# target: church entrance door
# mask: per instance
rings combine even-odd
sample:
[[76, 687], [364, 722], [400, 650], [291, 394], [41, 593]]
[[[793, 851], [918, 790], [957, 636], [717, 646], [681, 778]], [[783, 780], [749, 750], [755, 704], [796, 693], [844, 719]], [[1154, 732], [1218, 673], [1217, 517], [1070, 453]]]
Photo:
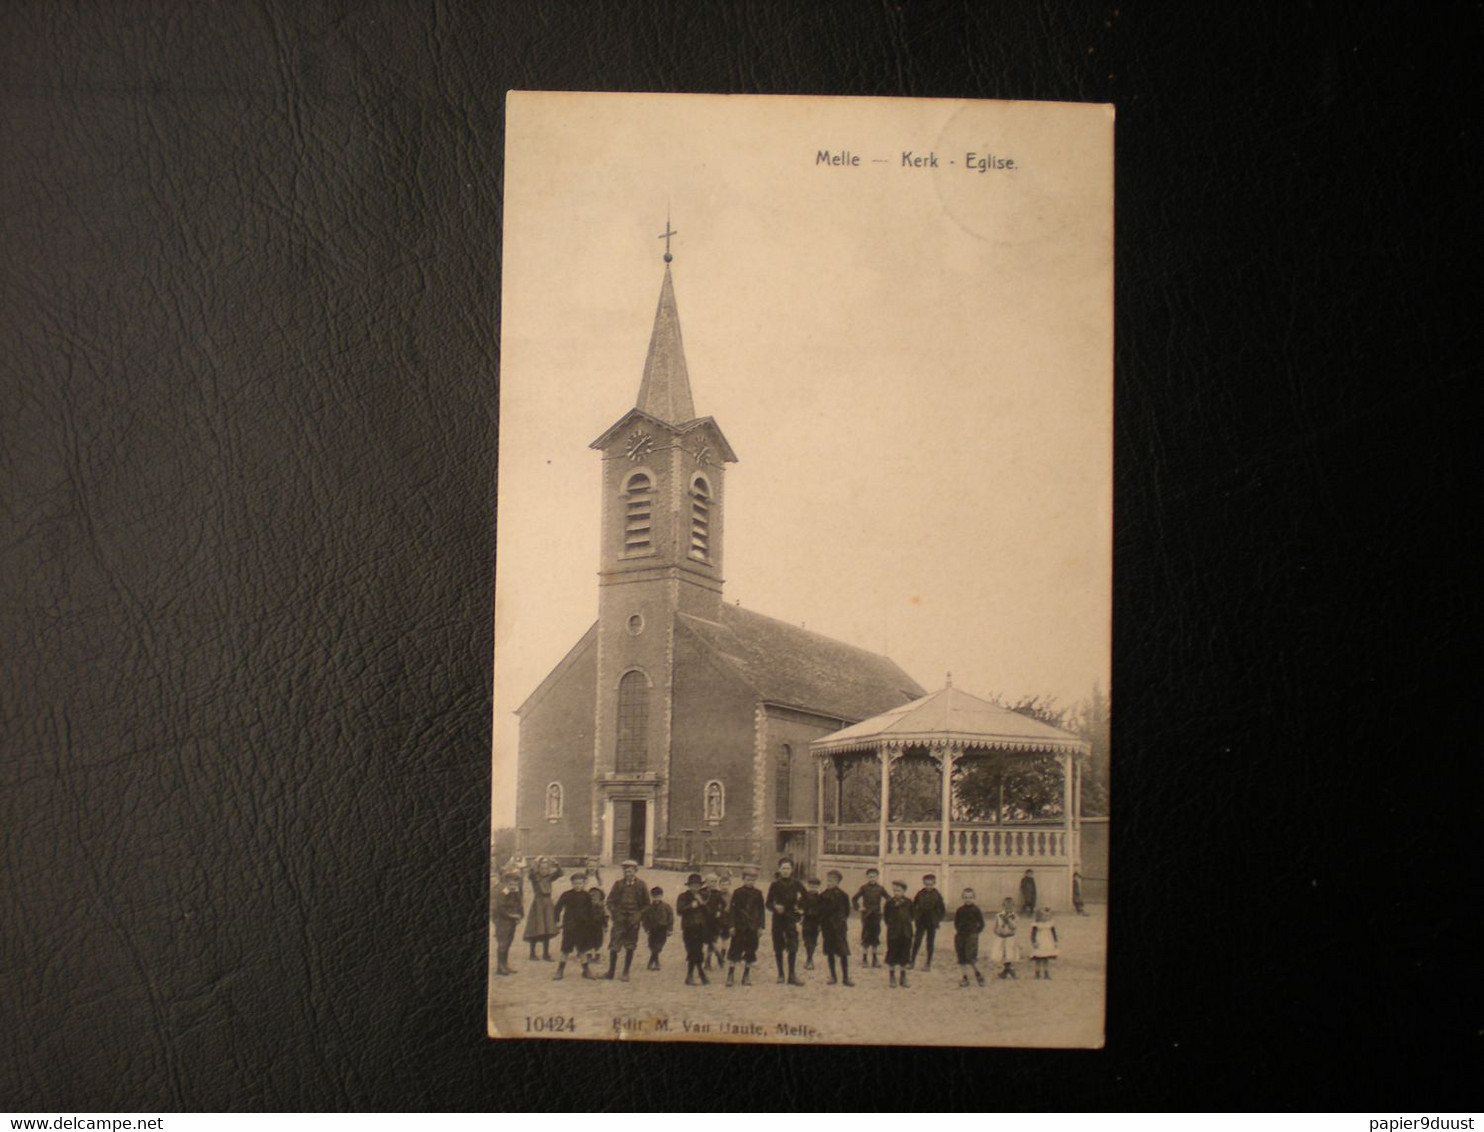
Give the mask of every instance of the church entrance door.
[[618, 799], [613, 804], [613, 830], [612, 855], [615, 863], [630, 858], [642, 865], [646, 864], [645, 856], [648, 810], [648, 803], [644, 800]]

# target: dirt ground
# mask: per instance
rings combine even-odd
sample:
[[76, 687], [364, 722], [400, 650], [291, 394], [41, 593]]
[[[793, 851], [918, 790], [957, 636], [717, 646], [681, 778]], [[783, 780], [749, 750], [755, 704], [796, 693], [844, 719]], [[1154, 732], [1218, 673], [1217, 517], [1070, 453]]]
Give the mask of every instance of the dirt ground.
[[[859, 968], [859, 920], [853, 914], [850, 925], [853, 987], [829, 986], [826, 960], [817, 952], [814, 971], [805, 971], [802, 947], [797, 965], [805, 987], [779, 986], [766, 928], [752, 986], [725, 987], [725, 970], [709, 972], [710, 986], [686, 987], [684, 952], [677, 933], [666, 945], [658, 972], [643, 970], [648, 954], [641, 938], [629, 982], [582, 980], [579, 966], [569, 965], [564, 981], [553, 982], [556, 962], [529, 961], [526, 944], [517, 938], [510, 962], [516, 974], [491, 979], [490, 1032], [511, 1037], [550, 1036], [553, 1025], [562, 1029], [556, 1036], [584, 1039], [675, 1040], [1039, 1047], [1099, 1047], [1103, 1042], [1106, 906], [1088, 905], [1089, 916], [1079, 917], [1070, 909], [1056, 911], [1061, 957], [1052, 962], [1052, 980], [1034, 980], [1029, 959], [1016, 965], [1018, 980], [999, 980], [986, 963], [979, 966], [989, 979], [987, 987], [959, 988], [960, 969], [953, 965], [952, 921], [940, 928], [933, 970], [911, 972], [909, 988], [889, 988], [887, 970]], [[673, 906], [670, 877], [658, 878]], [[1021, 923], [1021, 945], [1028, 951], [1028, 925]], [[992, 936], [986, 930], [980, 948], [987, 951]]]

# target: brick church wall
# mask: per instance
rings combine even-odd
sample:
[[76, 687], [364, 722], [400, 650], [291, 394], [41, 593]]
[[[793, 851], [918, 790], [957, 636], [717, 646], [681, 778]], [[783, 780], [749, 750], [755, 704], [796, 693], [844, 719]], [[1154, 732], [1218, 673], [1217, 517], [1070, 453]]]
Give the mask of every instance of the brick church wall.
[[[767, 724], [768, 788], [765, 803], [765, 822], [771, 826], [781, 820], [788, 824], [813, 824], [816, 819], [816, 766], [809, 750], [810, 742], [832, 733], [846, 725], [842, 721], [822, 722], [803, 714], [770, 707]], [[777, 814], [778, 789], [777, 784], [782, 748], [786, 743], [792, 750], [790, 781], [790, 814]]]
[[[685, 829], [710, 829], [715, 842], [753, 839], [753, 779], [754, 695], [736, 677], [718, 668], [695, 640], [683, 630], [676, 633], [674, 702], [670, 772], [668, 830], [673, 836]], [[720, 824], [711, 826], [702, 817], [705, 785], [716, 778], [725, 788], [725, 817]]]
[[[816, 765], [809, 749], [809, 742], [834, 732], [845, 725], [844, 721], [826, 721], [807, 714], [771, 706], [767, 715], [765, 741], [767, 765], [763, 798], [763, 824], [769, 838], [764, 847], [765, 856], [784, 851], [785, 847], [773, 832], [781, 821], [785, 826], [812, 825], [816, 821], [817, 783]], [[793, 753], [789, 762], [789, 814], [778, 814], [777, 806], [779, 798], [778, 779], [782, 766], [781, 753], [786, 743]], [[802, 867], [812, 865], [817, 850], [811, 836], [800, 843], [796, 837], [788, 847]]]
[[[585, 856], [592, 848], [591, 813], [597, 650], [594, 644], [583, 651], [521, 719], [517, 820], [523, 851], [571, 857]], [[562, 817], [552, 822], [545, 817], [547, 786], [554, 781], [561, 783], [564, 792]]]

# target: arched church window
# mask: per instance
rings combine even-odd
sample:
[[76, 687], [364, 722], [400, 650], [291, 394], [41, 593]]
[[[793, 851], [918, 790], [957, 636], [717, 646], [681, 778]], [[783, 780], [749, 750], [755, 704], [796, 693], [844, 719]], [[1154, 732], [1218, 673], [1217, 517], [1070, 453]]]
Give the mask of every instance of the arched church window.
[[647, 473], [640, 471], [630, 475], [624, 485], [625, 526], [623, 552], [627, 554], [643, 553], [652, 550], [651, 524], [654, 494], [653, 480]]
[[555, 821], [561, 818], [563, 813], [563, 786], [558, 782], [552, 782], [546, 787], [545, 815], [548, 821]]
[[619, 772], [637, 772], [645, 770], [648, 764], [648, 720], [649, 682], [642, 672], [634, 670], [624, 674], [619, 684], [618, 697], [616, 769]]
[[690, 492], [691, 506], [691, 538], [689, 552], [691, 558], [705, 562], [709, 561], [710, 545], [710, 516], [712, 499], [709, 485], [704, 477], [698, 475], [692, 480]]
[[725, 794], [724, 785], [718, 780], [711, 780], [705, 785], [703, 797], [704, 820], [710, 824], [718, 824], [724, 819], [725, 807]]
[[779, 821], [791, 821], [791, 785], [793, 753], [790, 744], [783, 744], [777, 760], [776, 774], [775, 819]]

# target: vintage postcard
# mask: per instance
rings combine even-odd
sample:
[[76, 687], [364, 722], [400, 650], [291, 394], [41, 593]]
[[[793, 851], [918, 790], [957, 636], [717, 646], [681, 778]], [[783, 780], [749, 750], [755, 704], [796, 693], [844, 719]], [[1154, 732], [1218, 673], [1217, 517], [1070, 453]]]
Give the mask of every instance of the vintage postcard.
[[1103, 1044], [1108, 875], [1113, 337], [1113, 109], [1103, 104], [512, 92], [507, 103], [501, 346], [488, 1031], [495, 1037], [1088, 1048]]

